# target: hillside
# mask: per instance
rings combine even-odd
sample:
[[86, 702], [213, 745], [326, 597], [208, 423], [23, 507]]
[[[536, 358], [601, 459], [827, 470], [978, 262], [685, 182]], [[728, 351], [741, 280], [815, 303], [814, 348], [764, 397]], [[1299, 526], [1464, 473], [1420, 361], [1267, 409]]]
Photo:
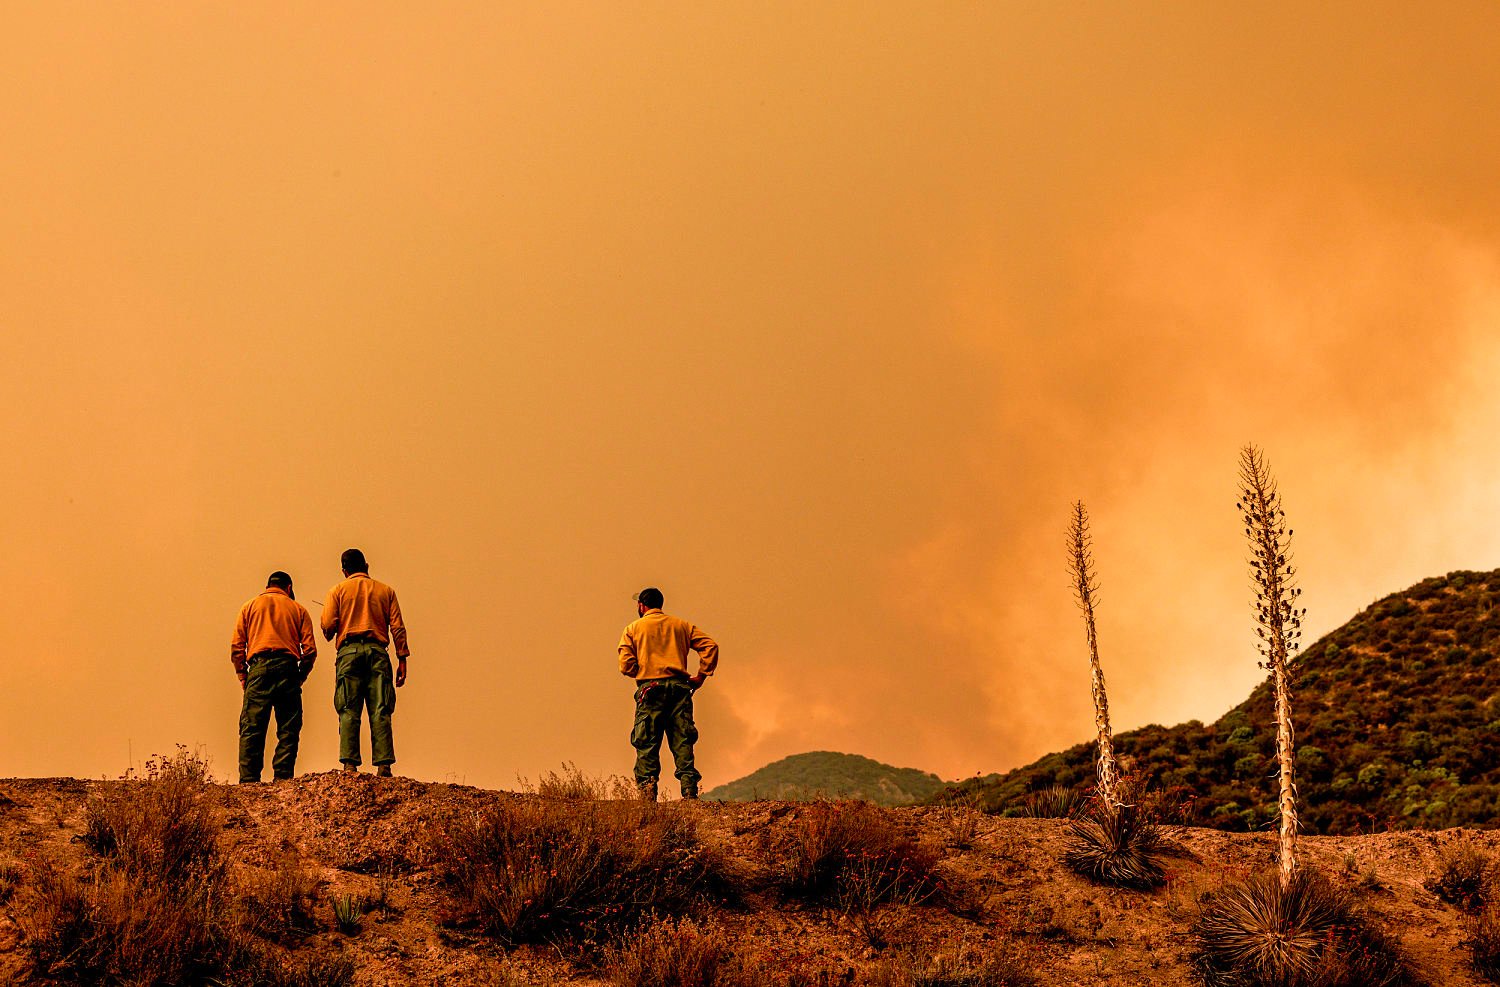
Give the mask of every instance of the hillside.
[[860, 755], [821, 751], [793, 755], [769, 764], [742, 778], [716, 787], [705, 794], [704, 798], [721, 801], [749, 801], [759, 799], [802, 801], [820, 798], [856, 798], [887, 806], [909, 805], [924, 800], [944, 788], [944, 783], [936, 775], [909, 768], [897, 768]]
[[[294, 986], [627, 984], [607, 946], [621, 942], [631, 958], [662, 936], [636, 930], [641, 911], [611, 905], [572, 925], [589, 898], [548, 898], [547, 879], [580, 878], [602, 865], [627, 878], [631, 868], [654, 867], [652, 884], [593, 884], [593, 896], [634, 895], [683, 878], [682, 863], [690, 860], [698, 893], [657, 900], [664, 912], [691, 915], [690, 922], [663, 927], [671, 941], [719, 951], [720, 987], [914, 987], [917, 983], [1188, 987], [1196, 904], [1230, 875], [1271, 864], [1274, 850], [1270, 836], [1188, 828], [1179, 835], [1189, 854], [1172, 862], [1169, 886], [1150, 896], [1101, 889], [1084, 882], [1058, 863], [1064, 821], [996, 818], [967, 807], [878, 808], [859, 803], [669, 803], [655, 806], [491, 792], [457, 786], [326, 773], [273, 785], [168, 787], [173, 814], [166, 844], [98, 843], [100, 814], [123, 808], [137, 824], [149, 824], [155, 782], [0, 781], [0, 983], [121, 983], [147, 962], [197, 957], [204, 965], [163, 983]], [[1443, 851], [1468, 838], [1460, 833], [1406, 832], [1303, 840], [1303, 861], [1332, 874], [1409, 953], [1432, 985], [1472, 987], [1460, 914], [1424, 889]], [[797, 860], [836, 831], [856, 834], [851, 849], [889, 844], [933, 877], [928, 889], [865, 908], [857, 898], [817, 898], [791, 881]], [[480, 902], [463, 894], [462, 876], [510, 847], [517, 867], [545, 856], [543, 868], [489, 888], [500, 896]], [[455, 854], [441, 835], [487, 818], [508, 820], [479, 855]], [[332, 902], [362, 902], [354, 926], [338, 930]], [[151, 860], [165, 846], [194, 851], [190, 865]], [[567, 870], [579, 839], [593, 841], [583, 869]], [[1500, 833], [1483, 833], [1471, 842], [1491, 855], [1500, 850]], [[86, 965], [86, 954], [102, 943], [115, 967]], [[233, 931], [230, 960], [215, 959], [213, 940]], [[218, 888], [199, 909], [182, 906], [204, 887]], [[170, 882], [148, 878], [161, 865], [180, 870]], [[952, 974], [988, 965], [988, 980]], [[851, 830], [826, 827], [833, 817], [859, 821]], [[197, 840], [183, 844], [184, 825], [197, 819]], [[949, 980], [917, 976], [946, 963]]]
[[[1500, 820], [1500, 617], [1494, 611], [1500, 572], [1451, 572], [1378, 600], [1341, 627], [1309, 646], [1295, 664], [1294, 705], [1302, 821], [1309, 832], [1341, 834], [1407, 827], [1495, 826]], [[1247, 700], [1210, 725], [1195, 721], [1169, 728], [1153, 725], [1117, 736], [1117, 750], [1130, 770], [1192, 801], [1190, 819], [1205, 825], [1243, 831], [1268, 827], [1276, 815], [1273, 759], [1275, 744], [1270, 685], [1262, 682]], [[1051, 783], [1086, 789], [1093, 781], [1093, 745], [1083, 743], [1006, 774], [979, 779], [960, 786], [993, 811], [1020, 815], [1026, 794]]]

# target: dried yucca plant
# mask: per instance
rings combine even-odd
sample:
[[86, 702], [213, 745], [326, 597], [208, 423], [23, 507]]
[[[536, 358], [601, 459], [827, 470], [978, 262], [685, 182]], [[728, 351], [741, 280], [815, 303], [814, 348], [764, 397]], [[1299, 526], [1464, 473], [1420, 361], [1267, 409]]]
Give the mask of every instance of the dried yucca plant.
[[1290, 882], [1297, 868], [1295, 847], [1299, 824], [1296, 805], [1293, 723], [1290, 708], [1291, 700], [1290, 663], [1299, 646], [1303, 619], [1306, 612], [1295, 605], [1302, 592], [1297, 586], [1291, 550], [1292, 529], [1288, 528], [1278, 489], [1262, 451], [1248, 444], [1240, 455], [1241, 500], [1235, 505], [1242, 512], [1251, 549], [1250, 570], [1256, 593], [1255, 609], [1260, 665], [1270, 673], [1274, 688], [1280, 792], [1279, 866], [1283, 888]]
[[1094, 609], [1099, 587], [1095, 573], [1088, 514], [1082, 500], [1074, 503], [1068, 538], [1068, 564], [1076, 603], [1084, 618], [1092, 677], [1092, 687], [1097, 733], [1096, 765], [1099, 797], [1106, 808], [1119, 806], [1119, 774], [1114, 754], [1105, 681], [1099, 657]]

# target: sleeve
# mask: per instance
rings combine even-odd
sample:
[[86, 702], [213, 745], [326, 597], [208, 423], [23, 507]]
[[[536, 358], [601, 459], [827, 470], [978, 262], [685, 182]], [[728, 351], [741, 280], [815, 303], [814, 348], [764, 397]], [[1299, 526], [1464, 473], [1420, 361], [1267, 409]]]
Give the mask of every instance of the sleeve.
[[714, 672], [718, 663], [719, 651], [718, 644], [698, 627], [694, 626], [690, 630], [689, 645], [698, 655], [698, 674], [705, 676], [711, 676]]
[[306, 660], [306, 666], [310, 668], [317, 656], [317, 649], [310, 616], [306, 608], [300, 608], [299, 622], [300, 642], [300, 658]]
[[391, 639], [394, 645], [398, 659], [406, 659], [409, 655], [409, 650], [406, 630], [398, 601], [395, 592], [391, 589], [389, 599], [388, 615]]
[[248, 642], [248, 622], [249, 604], [247, 603], [239, 612], [236, 619], [231, 641], [230, 660], [237, 674], [241, 674], [245, 672]]
[[337, 591], [337, 586], [327, 594], [320, 622], [326, 640], [333, 641], [340, 627], [339, 603]]
[[635, 644], [631, 636], [630, 628], [628, 625], [623, 632], [618, 646], [619, 658], [619, 665], [621, 674], [634, 679], [639, 671], [639, 664]]

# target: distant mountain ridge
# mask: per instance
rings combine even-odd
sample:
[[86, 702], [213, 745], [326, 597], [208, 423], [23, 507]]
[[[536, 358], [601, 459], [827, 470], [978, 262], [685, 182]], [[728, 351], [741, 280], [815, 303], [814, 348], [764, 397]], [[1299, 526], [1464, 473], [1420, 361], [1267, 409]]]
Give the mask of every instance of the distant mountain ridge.
[[910, 768], [897, 768], [861, 755], [821, 751], [793, 755], [769, 764], [742, 778], [717, 787], [705, 793], [704, 798], [722, 801], [748, 801], [760, 799], [802, 801], [824, 798], [851, 798], [862, 799], [884, 806], [907, 805], [922, 801], [942, 790], [946, 785], [937, 775]]
[[[1429, 579], [1376, 601], [1341, 627], [1306, 648], [1294, 665], [1293, 701], [1301, 822], [1312, 833], [1349, 834], [1384, 828], [1500, 827], [1500, 610], [1500, 572], [1460, 571]], [[1118, 735], [1115, 748], [1127, 770], [1194, 800], [1193, 822], [1230, 830], [1268, 828], [1277, 816], [1271, 687], [1263, 681], [1246, 700], [1209, 726], [1195, 720], [1170, 728], [1153, 725]], [[1004, 815], [1018, 815], [1027, 793], [1057, 783], [1081, 790], [1093, 785], [1093, 743], [1082, 743], [1010, 772], [954, 786]]]

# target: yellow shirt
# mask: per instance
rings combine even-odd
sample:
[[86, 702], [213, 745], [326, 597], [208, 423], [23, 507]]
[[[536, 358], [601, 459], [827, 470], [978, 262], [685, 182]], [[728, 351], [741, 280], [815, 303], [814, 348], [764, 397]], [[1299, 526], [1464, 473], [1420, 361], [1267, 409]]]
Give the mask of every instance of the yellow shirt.
[[280, 587], [270, 587], [244, 605], [237, 616], [231, 644], [231, 661], [237, 672], [244, 672], [247, 658], [265, 651], [278, 650], [288, 652], [302, 660], [316, 659], [316, 647], [310, 618], [306, 609], [292, 599]]
[[395, 592], [390, 586], [370, 578], [367, 573], [354, 573], [329, 591], [322, 614], [321, 625], [326, 639], [333, 640], [337, 634], [336, 647], [341, 647], [349, 634], [362, 633], [372, 635], [382, 646], [394, 642], [397, 658], [407, 658], [409, 653], [406, 631]]
[[686, 620], [668, 615], [658, 609], [653, 609], [625, 627], [618, 647], [621, 673], [641, 681], [687, 676], [687, 653], [690, 649], [698, 654], [698, 674], [713, 675], [718, 660], [719, 646], [701, 630]]

